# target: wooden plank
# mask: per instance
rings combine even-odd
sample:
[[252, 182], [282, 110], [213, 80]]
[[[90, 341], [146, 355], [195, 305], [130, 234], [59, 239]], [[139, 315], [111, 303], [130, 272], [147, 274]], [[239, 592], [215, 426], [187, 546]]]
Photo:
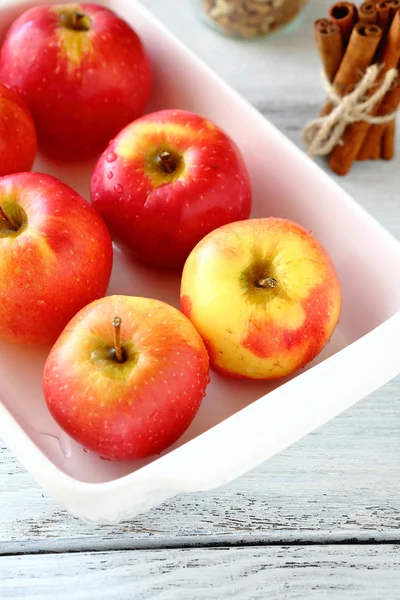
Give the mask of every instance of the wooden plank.
[[58, 600], [99, 600], [103, 599], [134, 600], [192, 600], [233, 598], [237, 600], [258, 600], [333, 599], [343, 597], [347, 600], [397, 600], [400, 580], [400, 546], [328, 546], [166, 550], [4, 557], [0, 559], [0, 597], [4, 600], [27, 598], [31, 600], [48, 600], [54, 597], [56, 587]]
[[242, 541], [334, 541], [346, 539], [399, 539], [400, 517], [400, 469], [399, 465], [400, 433], [400, 379], [398, 379], [256, 470], [220, 489], [201, 494], [180, 496], [130, 522], [106, 526], [89, 526], [71, 518], [43, 493], [11, 455], [4, 449], [0, 455], [0, 553], [45, 550], [131, 548], [147, 546], [156, 547], [165, 544], [198, 544], [219, 541], [238, 543]]

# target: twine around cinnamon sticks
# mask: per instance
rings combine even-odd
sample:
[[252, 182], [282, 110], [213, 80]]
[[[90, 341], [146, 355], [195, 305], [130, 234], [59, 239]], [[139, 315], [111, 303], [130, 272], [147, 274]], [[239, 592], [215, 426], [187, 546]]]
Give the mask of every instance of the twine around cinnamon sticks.
[[314, 33], [323, 68], [323, 82], [328, 98], [320, 113], [319, 117], [306, 126], [302, 135], [308, 146], [310, 155], [328, 155], [330, 168], [339, 175], [347, 174], [356, 160], [393, 159], [395, 150], [395, 118], [400, 102], [400, 0], [369, 0], [358, 7], [352, 2], [337, 2], [331, 6], [327, 19], [318, 19], [314, 25]]

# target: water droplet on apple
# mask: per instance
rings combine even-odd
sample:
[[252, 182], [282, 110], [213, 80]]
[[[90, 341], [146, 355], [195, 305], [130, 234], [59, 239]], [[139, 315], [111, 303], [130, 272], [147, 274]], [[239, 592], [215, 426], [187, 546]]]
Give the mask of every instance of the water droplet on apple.
[[117, 157], [116, 153], [112, 151], [113, 152], [108, 153], [107, 157], [106, 158], [107, 162], [112, 163], [110, 162], [114, 162], [117, 158]]
[[108, 179], [112, 179], [113, 177], [113, 173], [114, 172], [111, 171], [107, 172], [107, 177]]
[[87, 448], [83, 448], [83, 452], [85, 453], [89, 453], [89, 450]]
[[114, 191], [118, 193], [122, 193], [123, 190], [123, 186], [120, 184], [116, 184], [114, 187]]

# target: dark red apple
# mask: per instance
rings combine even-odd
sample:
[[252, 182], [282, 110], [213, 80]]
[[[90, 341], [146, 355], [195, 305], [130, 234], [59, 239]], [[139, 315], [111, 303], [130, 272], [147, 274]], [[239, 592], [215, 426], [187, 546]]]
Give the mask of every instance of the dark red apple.
[[35, 126], [32, 117], [28, 108], [21, 98], [14, 92], [0, 83], [0, 176], [4, 176], [13, 173], [31, 170], [36, 155], [37, 147], [37, 142]]
[[198, 333], [188, 319], [175, 308], [157, 300], [124, 296], [110, 296], [93, 302], [80, 311], [67, 326], [49, 354], [43, 374], [43, 389], [48, 408], [56, 421], [71, 437], [86, 448], [108, 459], [138, 459], [160, 453], [176, 441], [188, 427], [197, 413], [209, 381], [209, 362], [205, 347]]
[[54, 177], [37, 173], [22, 173], [0, 178], [0, 338], [12, 342], [28, 344], [45, 344], [54, 342], [70, 319], [86, 304], [104, 295], [108, 286], [112, 265], [112, 247], [110, 235], [102, 219], [91, 205], [70, 188]]
[[151, 84], [151, 70], [149, 60], [138, 36], [129, 25], [110, 10], [93, 4], [56, 4], [31, 8], [18, 17], [9, 30], [0, 53], [0, 78], [21, 94], [32, 113], [38, 132], [39, 147], [50, 156], [62, 159], [71, 160], [90, 157], [100, 153], [121, 128], [143, 114], [149, 96]]
[[164, 110], [146, 115], [123, 129], [109, 145], [98, 161], [91, 179], [91, 200], [104, 219], [114, 239], [124, 247], [129, 249], [141, 260], [151, 265], [175, 269], [182, 267], [191, 250], [210, 231], [229, 222], [248, 218], [251, 210], [251, 189], [248, 175], [241, 153], [233, 140], [217, 126], [202, 116], [181, 110]]

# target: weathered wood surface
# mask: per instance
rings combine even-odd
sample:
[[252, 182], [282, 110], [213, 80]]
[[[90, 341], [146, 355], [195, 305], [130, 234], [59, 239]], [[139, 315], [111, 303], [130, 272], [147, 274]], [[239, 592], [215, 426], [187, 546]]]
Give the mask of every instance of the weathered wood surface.
[[27, 598], [31, 600], [49, 600], [54, 597], [71, 598], [75, 600], [189, 600], [233, 599], [238, 600], [312, 600], [344, 598], [348, 600], [397, 600], [400, 580], [400, 546], [388, 545], [384, 546], [305, 546], [289, 547], [157, 550], [7, 557], [0, 559], [0, 597], [4, 600]]
[[[400, 377], [341, 416], [249, 474], [223, 488], [203, 494], [181, 496], [135, 520], [115, 526], [90, 526], [72, 519], [43, 493], [5, 447], [0, 444], [0, 553], [88, 551], [76, 554], [25, 556], [4, 556], [0, 558], [0, 598], [51, 598], [57, 588], [60, 599], [74, 594], [75, 598], [213, 598], [338, 598], [370, 600], [399, 598], [399, 547], [394, 545], [300, 546], [307, 543], [336, 543], [348, 539], [359, 541], [395, 542], [400, 540]], [[319, 62], [313, 45], [310, 23], [325, 12], [330, 0], [313, 0], [303, 25], [289, 36], [243, 44], [217, 35], [193, 18], [193, 2], [145, 0], [145, 4], [179, 37], [302, 149], [301, 128], [316, 115], [324, 97], [318, 76]], [[335, 179], [371, 214], [400, 239], [400, 173], [398, 157], [395, 161], [357, 164], [348, 177]], [[298, 547], [233, 548], [218, 550], [205, 547], [218, 541], [226, 545], [286, 543], [299, 543]], [[194, 545], [203, 547], [180, 551], [179, 546]], [[128, 553], [116, 550], [138, 548]], [[174, 550], [161, 550], [172, 545]]]

